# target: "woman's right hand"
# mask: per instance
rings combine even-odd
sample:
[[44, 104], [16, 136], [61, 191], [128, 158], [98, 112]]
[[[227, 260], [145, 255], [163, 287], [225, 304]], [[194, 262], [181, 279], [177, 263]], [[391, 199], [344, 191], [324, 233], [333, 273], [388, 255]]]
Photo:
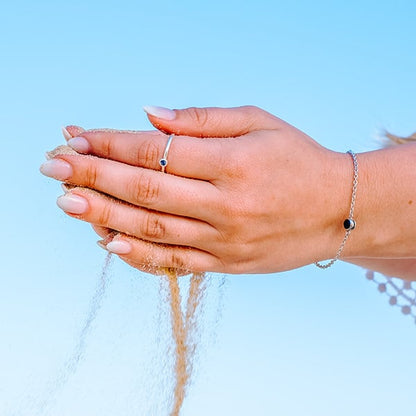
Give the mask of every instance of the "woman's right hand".
[[[209, 270], [233, 273], [281, 271], [334, 256], [343, 235], [342, 222], [348, 215], [351, 194], [352, 164], [349, 156], [332, 152], [319, 145], [303, 133], [279, 119], [253, 106], [233, 109], [203, 109], [169, 110], [157, 108], [149, 118], [156, 127], [169, 134], [189, 136], [175, 137], [169, 155], [168, 175], [156, 171], [168, 138], [159, 132], [84, 131], [74, 127], [68, 127], [68, 135], [79, 137], [68, 142], [79, 151], [110, 160], [79, 156], [59, 156], [68, 163], [64, 171], [49, 175], [78, 185], [91, 187], [129, 203], [125, 205], [89, 194], [81, 195], [85, 190], [72, 190], [70, 195], [84, 198], [84, 212], [74, 213], [61, 204], [68, 214], [95, 224], [102, 235], [107, 227], [120, 231], [106, 246], [135, 267], [141, 268], [150, 261], [163, 267], [186, 267], [199, 271]], [[410, 258], [415, 256], [412, 196], [414, 170], [412, 162], [416, 146], [409, 145], [405, 148], [359, 154], [360, 172], [356, 210], [357, 229], [353, 232], [343, 253], [344, 259], [350, 261], [374, 258], [374, 264], [381, 264], [383, 258]], [[392, 202], [397, 209], [394, 218], [390, 218]], [[400, 182], [394, 180], [396, 172]]]
[[[71, 127], [67, 129], [71, 136], [78, 135], [67, 142], [78, 151], [99, 157], [76, 155], [58, 155], [42, 169], [45, 174], [75, 186], [91, 188], [117, 199], [94, 194], [80, 188], [72, 189], [57, 202], [70, 215], [98, 226], [119, 231], [105, 246], [135, 267], [142, 269], [148, 266], [232, 273], [265, 273], [291, 269], [333, 256], [343, 238], [342, 220], [348, 213], [352, 171], [350, 156], [328, 150], [294, 127], [256, 107], [198, 109], [176, 110], [172, 120], [151, 119], [158, 128], [175, 134], [168, 156], [167, 174], [160, 172], [159, 160], [164, 152], [168, 136], [159, 131], [147, 132], [132, 132], [97, 130], [82, 132]], [[192, 117], [197, 123], [189, 123]]]

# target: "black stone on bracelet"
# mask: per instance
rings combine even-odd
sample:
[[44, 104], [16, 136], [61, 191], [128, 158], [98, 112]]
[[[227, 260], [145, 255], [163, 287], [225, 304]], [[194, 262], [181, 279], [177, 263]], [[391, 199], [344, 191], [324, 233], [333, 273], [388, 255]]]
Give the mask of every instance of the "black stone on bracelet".
[[352, 151], [350, 149], [347, 153], [351, 156], [353, 163], [354, 172], [353, 177], [353, 184], [352, 189], [350, 210], [349, 214], [349, 218], [345, 219], [343, 223], [344, 228], [345, 232], [344, 238], [334, 258], [330, 260], [326, 263], [316, 262], [314, 263], [317, 267], [322, 269], [326, 269], [330, 267], [339, 259], [342, 252], [349, 236], [351, 232], [355, 229], [356, 225], [354, 218], [354, 211], [356, 195], [357, 191], [358, 179], [358, 162], [356, 154]]
[[352, 219], [346, 219], [343, 224], [345, 230], [351, 230], [355, 229], [356, 225], [355, 221]]

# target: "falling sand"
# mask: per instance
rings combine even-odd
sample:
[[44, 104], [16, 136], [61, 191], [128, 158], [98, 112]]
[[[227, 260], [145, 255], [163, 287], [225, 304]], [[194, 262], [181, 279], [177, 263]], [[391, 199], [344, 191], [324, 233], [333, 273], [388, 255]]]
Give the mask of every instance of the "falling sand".
[[[172, 409], [169, 416], [178, 416], [182, 407], [192, 375], [194, 357], [197, 349], [198, 327], [198, 315], [202, 308], [206, 288], [204, 274], [196, 273], [191, 275], [185, 313], [182, 312], [182, 299], [179, 284], [179, 276], [176, 270], [166, 268], [162, 277], [162, 281], [168, 294], [172, 335], [172, 340], [174, 344], [174, 383]], [[86, 347], [86, 340], [99, 309], [107, 286], [107, 277], [110, 260], [110, 255], [108, 255], [101, 274], [101, 282], [93, 298], [92, 305], [80, 335], [79, 340], [72, 354], [59, 377], [55, 381], [49, 392], [49, 399], [42, 402], [39, 409], [43, 412], [66, 383], [71, 375], [75, 373]], [[78, 154], [67, 146], [60, 146], [45, 155], [50, 159], [60, 154]], [[94, 190], [76, 187], [79, 191], [84, 192], [97, 193]], [[75, 188], [68, 184], [67, 190]], [[107, 198], [111, 198], [107, 195], [99, 194]]]
[[106, 258], [100, 275], [100, 279], [93, 295], [88, 313], [79, 335], [78, 340], [72, 353], [66, 362], [58, 375], [49, 386], [44, 400], [38, 404], [37, 408], [36, 415], [42, 416], [47, 413], [48, 408], [52, 405], [58, 394], [64, 387], [72, 375], [74, 375], [82, 359], [86, 349], [88, 336], [90, 333], [94, 322], [102, 305], [102, 302], [108, 286], [109, 277], [109, 269], [112, 257], [111, 253], [109, 253]]
[[185, 315], [183, 314], [181, 306], [181, 296], [177, 272], [172, 269], [166, 269], [164, 278], [168, 288], [171, 320], [172, 334], [173, 341], [175, 345], [175, 360], [174, 365], [175, 383], [173, 395], [173, 402], [170, 416], [178, 416], [182, 406], [193, 370], [193, 360], [197, 345], [196, 334], [198, 327], [197, 316], [205, 293], [204, 274], [193, 274], [191, 277]]

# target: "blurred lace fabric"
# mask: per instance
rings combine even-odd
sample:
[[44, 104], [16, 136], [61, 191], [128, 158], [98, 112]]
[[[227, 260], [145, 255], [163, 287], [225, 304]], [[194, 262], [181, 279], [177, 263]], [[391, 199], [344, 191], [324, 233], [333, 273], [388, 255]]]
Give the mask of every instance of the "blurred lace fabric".
[[[380, 293], [385, 293], [389, 298], [389, 302], [391, 306], [400, 307], [402, 314], [411, 316], [416, 325], [416, 282], [405, 281], [399, 278], [389, 277], [373, 271], [369, 270], [365, 273], [367, 279], [376, 283]], [[388, 132], [385, 132], [385, 137], [389, 140], [385, 140], [383, 144], [386, 147], [413, 142], [416, 142], [416, 132], [407, 137], [402, 137], [394, 135]]]
[[406, 281], [398, 278], [388, 277], [373, 271], [368, 270], [366, 273], [366, 278], [376, 284], [380, 293], [385, 293], [389, 298], [389, 302], [391, 306], [400, 307], [402, 314], [411, 316], [416, 325], [416, 282]]

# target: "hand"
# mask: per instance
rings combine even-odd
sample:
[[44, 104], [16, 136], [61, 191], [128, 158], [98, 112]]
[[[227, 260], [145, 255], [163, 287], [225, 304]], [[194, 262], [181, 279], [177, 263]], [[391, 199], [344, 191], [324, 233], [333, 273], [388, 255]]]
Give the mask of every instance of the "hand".
[[[160, 132], [130, 132], [102, 130], [83, 131], [73, 127], [66, 128], [72, 139], [67, 143], [80, 152], [95, 156], [61, 154], [41, 167], [44, 174], [73, 185], [94, 189], [109, 196], [101, 195], [82, 188], [72, 189], [58, 200], [59, 206], [72, 216], [91, 223], [104, 239], [106, 247], [134, 267], [147, 271], [159, 267], [171, 267], [182, 270], [236, 273], [265, 273], [291, 269], [333, 256], [343, 238], [342, 220], [348, 216], [351, 187], [352, 167], [350, 156], [329, 151], [289, 124], [255, 107], [243, 107], [228, 109], [207, 109], [167, 110], [165, 118], [150, 115], [150, 120], [158, 129], [175, 134], [168, 156], [167, 174], [160, 172], [159, 159], [163, 156], [168, 136]], [[115, 237], [109, 230], [119, 231]]]

